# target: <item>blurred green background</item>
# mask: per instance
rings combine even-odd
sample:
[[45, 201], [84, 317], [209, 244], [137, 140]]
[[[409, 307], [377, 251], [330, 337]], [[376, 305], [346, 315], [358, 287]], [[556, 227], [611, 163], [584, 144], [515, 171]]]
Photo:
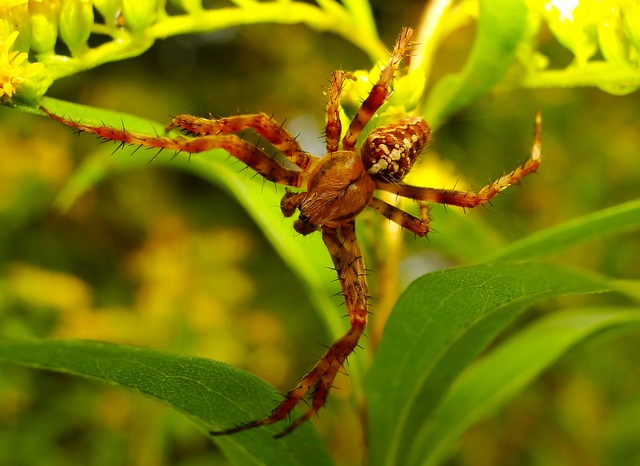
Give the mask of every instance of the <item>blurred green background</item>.
[[[248, 369], [285, 392], [329, 342], [297, 278], [288, 270], [242, 208], [218, 188], [185, 173], [153, 165], [113, 176], [96, 185], [65, 212], [54, 205], [56, 196], [85, 155], [103, 149], [91, 136], [76, 137], [71, 131], [44, 119], [0, 107], [0, 335], [95, 339], [140, 345], [218, 359]], [[640, 196], [640, 101], [637, 93], [621, 97], [585, 88], [495, 92], [440, 126], [424, 159], [450, 175], [448, 188], [458, 179], [477, 188], [526, 159], [532, 140], [532, 122], [536, 110], [543, 112], [543, 165], [538, 175], [503, 193], [489, 208], [467, 212], [465, 221], [489, 226], [497, 238], [509, 241], [578, 216]], [[109, 64], [55, 83], [47, 95], [163, 121], [178, 113], [220, 116], [263, 111], [286, 123], [308, 151], [321, 154], [326, 87], [332, 70], [370, 68], [368, 57], [339, 38], [300, 26], [256, 25], [202, 35], [178, 37], [160, 42], [140, 58]], [[225, 464], [214, 445], [179, 414], [131, 393], [70, 377], [4, 365], [0, 367], [0, 465], [178, 465]], [[563, 465], [640, 464], [639, 435], [628, 428], [640, 414], [640, 344], [636, 335], [624, 335], [577, 349], [505, 409], [468, 433], [452, 465]], [[463, 255], [450, 248], [455, 243], [474, 247], [473, 229], [446, 230], [447, 217], [459, 214], [435, 206], [430, 240], [415, 240], [405, 233], [405, 260], [399, 272], [406, 282], [417, 271], [459, 264]], [[567, 251], [553, 259], [619, 278], [640, 279], [640, 233], [631, 232]], [[359, 464], [363, 455], [361, 437], [346, 378], [341, 378], [317, 424], [338, 465]], [[391, 45], [401, 27], [416, 24], [423, 1], [372, 2], [381, 37]], [[472, 27], [455, 33], [438, 53], [435, 74], [459, 68], [473, 40]], [[540, 48], [562, 65], [572, 58], [543, 30]], [[385, 221], [366, 212], [361, 221], [376, 226]], [[365, 250], [384, 256], [364, 233]], [[375, 283], [376, 258], [369, 259]], [[151, 158], [152, 154], [140, 151], [135, 156]]]

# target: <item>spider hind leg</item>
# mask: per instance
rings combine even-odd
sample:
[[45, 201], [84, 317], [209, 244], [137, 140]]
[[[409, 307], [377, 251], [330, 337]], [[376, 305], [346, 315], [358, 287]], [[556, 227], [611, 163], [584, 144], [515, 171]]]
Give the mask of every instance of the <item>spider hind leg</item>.
[[368, 292], [365, 267], [355, 233], [355, 225], [353, 219], [344, 222], [321, 227], [323, 240], [329, 251], [336, 269], [347, 308], [350, 322], [350, 327], [346, 334], [332, 344], [326, 352], [308, 373], [299, 381], [298, 385], [287, 393], [284, 399], [271, 413], [267, 418], [221, 431], [211, 431], [211, 435], [228, 435], [258, 427], [269, 425], [287, 418], [295, 407], [306, 395], [310, 394], [310, 408], [275, 437], [281, 437], [291, 432], [316, 414], [324, 405], [335, 378], [342, 368], [348, 356], [357, 348], [359, 339], [363, 334], [367, 321], [368, 312], [367, 308]]

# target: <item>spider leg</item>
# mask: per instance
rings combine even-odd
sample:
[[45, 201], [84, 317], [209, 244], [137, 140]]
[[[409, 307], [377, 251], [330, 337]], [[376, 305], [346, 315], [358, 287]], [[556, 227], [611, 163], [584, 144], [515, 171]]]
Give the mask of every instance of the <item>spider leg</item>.
[[360, 134], [363, 129], [373, 116], [378, 109], [383, 105], [390, 93], [390, 86], [396, 72], [402, 60], [407, 54], [414, 32], [411, 28], [404, 28], [399, 37], [387, 65], [383, 69], [379, 79], [361, 105], [355, 117], [351, 122], [343, 140], [343, 150], [353, 150]]
[[401, 183], [377, 183], [378, 188], [400, 196], [420, 201], [431, 202], [467, 208], [472, 208], [489, 201], [496, 195], [525, 176], [537, 170], [539, 164], [539, 160], [528, 160], [525, 164], [517, 168], [509, 174], [504, 175], [490, 184], [484, 187], [479, 192], [453, 190], [430, 188], [408, 185]]
[[344, 82], [345, 72], [338, 70], [333, 73], [331, 87], [329, 93], [329, 100], [327, 108], [327, 119], [325, 132], [326, 144], [326, 153], [329, 154], [339, 150], [339, 140], [341, 135], [342, 129], [340, 117], [340, 97]]
[[293, 135], [281, 124], [271, 117], [263, 113], [258, 114], [240, 115], [215, 119], [199, 117], [186, 114], [176, 116], [164, 131], [168, 131], [177, 127], [197, 136], [228, 134], [235, 133], [247, 129], [252, 129], [270, 143], [289, 160], [303, 170], [307, 170], [316, 159], [303, 150]]
[[380, 199], [374, 197], [369, 201], [369, 206], [388, 219], [396, 223], [402, 227], [421, 237], [429, 233], [429, 215], [428, 206], [420, 203], [420, 219]]
[[355, 349], [367, 323], [367, 309], [368, 289], [366, 279], [366, 272], [355, 232], [354, 219], [342, 223], [322, 226], [323, 240], [331, 255], [341, 286], [350, 320], [350, 328], [347, 333], [331, 345], [327, 351], [311, 370], [302, 378], [297, 386], [286, 394], [284, 399], [267, 418], [226, 430], [210, 432], [214, 435], [225, 435], [275, 423], [286, 418], [304, 396], [311, 392], [311, 406], [304, 414], [289, 425], [278, 437], [288, 434], [319, 411], [324, 405], [335, 378], [343, 366], [346, 359]]
[[276, 183], [294, 187], [302, 187], [306, 180], [307, 173], [303, 171], [293, 170], [284, 167], [268, 155], [252, 144], [233, 134], [229, 134], [214, 136], [202, 136], [191, 138], [178, 137], [174, 138], [147, 135], [107, 126], [96, 126], [72, 121], [51, 113], [41, 106], [41, 110], [51, 118], [65, 125], [84, 132], [92, 133], [106, 140], [120, 141], [122, 146], [126, 144], [164, 149], [179, 152], [186, 152], [190, 154], [202, 152], [217, 148], [223, 149], [245, 164], [268, 180]]
[[412, 186], [401, 183], [395, 183], [377, 182], [377, 188], [387, 191], [400, 196], [420, 201], [431, 202], [469, 208], [485, 203], [501, 192], [527, 175], [536, 171], [540, 165], [541, 157], [541, 116], [537, 112], [535, 120], [534, 142], [530, 158], [525, 163], [487, 185], [477, 192], [460, 191]]

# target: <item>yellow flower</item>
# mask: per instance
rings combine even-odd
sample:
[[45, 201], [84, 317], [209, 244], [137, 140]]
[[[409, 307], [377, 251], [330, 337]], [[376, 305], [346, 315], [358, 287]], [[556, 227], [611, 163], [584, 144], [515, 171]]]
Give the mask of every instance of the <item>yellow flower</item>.
[[10, 51], [14, 43], [19, 34], [17, 30], [8, 35], [4, 41], [0, 40], [0, 99], [9, 101], [16, 92], [17, 88], [27, 79], [32, 77], [41, 71], [45, 66], [41, 63], [29, 63], [27, 60], [29, 54], [17, 51]]

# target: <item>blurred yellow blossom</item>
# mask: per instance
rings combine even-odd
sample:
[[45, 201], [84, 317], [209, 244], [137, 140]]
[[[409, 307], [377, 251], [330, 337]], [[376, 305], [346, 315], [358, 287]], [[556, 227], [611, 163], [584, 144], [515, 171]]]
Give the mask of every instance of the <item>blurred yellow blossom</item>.
[[28, 54], [24, 52], [14, 51], [11, 50], [19, 34], [19, 31], [12, 31], [4, 40], [0, 40], [0, 98], [4, 101], [10, 100], [17, 90], [27, 79], [31, 78], [41, 71], [45, 66], [41, 63], [29, 63], [27, 60]]

